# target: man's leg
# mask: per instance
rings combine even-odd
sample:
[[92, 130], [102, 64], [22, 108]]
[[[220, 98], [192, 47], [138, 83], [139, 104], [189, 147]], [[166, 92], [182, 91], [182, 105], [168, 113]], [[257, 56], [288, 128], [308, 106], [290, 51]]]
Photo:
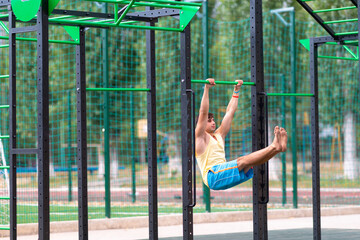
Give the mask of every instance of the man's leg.
[[281, 128], [280, 130], [278, 126], [277, 125], [274, 129], [274, 131], [275, 137], [271, 145], [263, 149], [257, 151], [245, 156], [239, 157], [237, 160], [237, 164], [239, 171], [244, 170], [245, 174], [251, 167], [258, 165], [260, 165], [266, 162], [279, 153], [282, 152], [286, 151], [287, 147], [287, 133], [285, 129]]

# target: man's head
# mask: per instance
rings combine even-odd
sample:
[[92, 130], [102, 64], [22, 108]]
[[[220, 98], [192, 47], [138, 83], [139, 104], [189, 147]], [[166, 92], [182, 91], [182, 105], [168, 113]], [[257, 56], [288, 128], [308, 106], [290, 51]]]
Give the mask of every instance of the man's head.
[[[213, 133], [216, 129], [216, 124], [214, 120], [214, 114], [209, 112], [208, 115], [208, 119], [205, 131], [209, 133]], [[198, 115], [195, 120], [196, 121], [196, 125], [197, 125], [199, 117]]]

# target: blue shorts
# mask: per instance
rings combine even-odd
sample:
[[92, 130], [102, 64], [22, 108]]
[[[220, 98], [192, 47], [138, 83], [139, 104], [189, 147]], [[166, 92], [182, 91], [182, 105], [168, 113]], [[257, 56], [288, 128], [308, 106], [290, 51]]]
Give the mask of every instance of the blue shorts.
[[232, 187], [242, 183], [252, 178], [253, 176], [253, 171], [252, 167], [247, 173], [244, 173], [244, 170], [239, 171], [237, 167], [237, 160], [233, 160], [225, 163], [216, 165], [212, 167], [209, 171], [207, 176], [209, 188], [213, 190], [224, 190]]

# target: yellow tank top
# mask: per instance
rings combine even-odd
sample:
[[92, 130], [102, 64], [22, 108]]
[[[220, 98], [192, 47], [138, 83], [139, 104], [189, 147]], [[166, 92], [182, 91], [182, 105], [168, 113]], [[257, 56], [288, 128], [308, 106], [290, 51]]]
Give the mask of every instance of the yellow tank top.
[[207, 176], [210, 169], [212, 167], [216, 165], [221, 164], [226, 162], [225, 155], [224, 146], [224, 142], [220, 134], [215, 134], [213, 135], [217, 138], [215, 139], [211, 136], [208, 144], [206, 148], [205, 152], [198, 156], [196, 156], [196, 159], [202, 175], [204, 183], [208, 186]]

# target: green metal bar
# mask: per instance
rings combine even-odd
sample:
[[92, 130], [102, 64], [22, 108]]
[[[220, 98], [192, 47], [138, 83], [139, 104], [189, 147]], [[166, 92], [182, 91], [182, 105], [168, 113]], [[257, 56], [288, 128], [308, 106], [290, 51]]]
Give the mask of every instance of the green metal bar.
[[2, 135], [1, 137], [0, 135], [0, 139], [9, 139], [9, 135]]
[[135, 203], [136, 201], [136, 174], [135, 155], [135, 128], [134, 105], [134, 96], [133, 92], [131, 92], [130, 99], [131, 113], [130, 111], [131, 128], [130, 126], [131, 132], [131, 157], [132, 155], [131, 164], [132, 168], [131, 169], [132, 175], [131, 173], [132, 179], [132, 195], [131, 193], [132, 198], [132, 202]]
[[[146, 3], [143, 4], [152, 3], [163, 3], [178, 6], [196, 6], [198, 7], [203, 5], [201, 3], [197, 3], [180, 1], [176, 1], [158, 0], [144, 0]], [[126, 4], [130, 3], [130, 1], [122, 0], [97, 0], [96, 2], [114, 3], [117, 4]], [[137, 4], [141, 1], [137, 2], [135, 3]], [[93, 1], [91, 0], [85, 0], [88, 1]], [[146, 6], [151, 6], [149, 5], [143, 5]], [[170, 7], [172, 7], [171, 5]]]
[[0, 166], [0, 169], [9, 169], [11, 167], [7, 166]]
[[[223, 85], [235, 85], [238, 83], [234, 81], [215, 81], [216, 84]], [[209, 84], [209, 81], [207, 80], [191, 80], [192, 83], [196, 83]], [[255, 83], [251, 82], [243, 82], [243, 85], [255, 85]]]
[[0, 18], [4, 18], [9, 17], [9, 14], [2, 14], [1, 16], [0, 14]]
[[10, 230], [10, 227], [0, 227], [0, 230]]
[[288, 96], [303, 97], [314, 97], [314, 94], [302, 93], [267, 93], [268, 96], [284, 96], [282, 97]]
[[[348, 40], [343, 42], [346, 44], [357, 43], [358, 43], [358, 40]], [[335, 44], [337, 44], [336, 42]]]
[[318, 56], [318, 58], [331, 59], [345, 60], [358, 61], [358, 59], [352, 58], [341, 57], [327, 56]]
[[0, 105], [0, 109], [9, 108], [9, 105]]
[[335, 33], [335, 36], [350, 35], [354, 34], [358, 34], [358, 31], [353, 31], [351, 32], [347, 32], [339, 33]]
[[[208, 34], [209, 24], [208, 2], [209, 1], [205, 0], [203, 2], [203, 13], [202, 24], [203, 32], [202, 30], [203, 36], [203, 58], [204, 64], [203, 68], [204, 72], [204, 79], [207, 79], [209, 76], [209, 47], [208, 49], [209, 42], [209, 38]], [[206, 209], [206, 212], [211, 212], [211, 199], [210, 190], [208, 186], [206, 186], [203, 182], [203, 198]]]
[[8, 78], [10, 76], [8, 75], [0, 75], [0, 79]]
[[[49, 43], [56, 43], [63, 44], [78, 45], [78, 42], [71, 41], [55, 40], [49, 40]], [[20, 37], [16, 37], [16, 40], [19, 41], [30, 41], [35, 42], [38, 40], [35, 38], [28, 38]], [[0, 36], [0, 39], [7, 39], [8, 41], [9, 37], [7, 36]]]
[[144, 29], [151, 30], [170, 31], [177, 32], [181, 32], [183, 31], [179, 28], [158, 27], [148, 26], [136, 25], [132, 25], [121, 23], [117, 26], [115, 23], [111, 23], [91, 22], [86, 22], [74, 20], [65, 20], [59, 19], [61, 20], [53, 19], [49, 19], [49, 22], [52, 23], [68, 24], [72, 25], [75, 24], [80, 26], [84, 26], [103, 27], [114, 27], [127, 28]]
[[82, 21], [86, 21], [90, 20], [99, 19], [96, 17], [88, 17], [84, 18], [79, 18], [75, 20]]
[[0, 25], [4, 30], [7, 34], [9, 34], [9, 30], [8, 29], [4, 23], [0, 21]]
[[[203, 5], [200, 3], [189, 2], [179, 1], [175, 1], [159, 0], [138, 0], [141, 1], [147, 2], [162, 3], [174, 5], [189, 6], [193, 6], [200, 7]], [[125, 2], [127, 1], [122, 1]]]
[[[291, 128], [292, 137], [291, 137], [293, 168], [293, 207], [298, 209], [298, 198], [297, 183], [298, 179], [297, 168], [297, 121], [296, 123], [297, 115], [297, 105], [296, 98], [292, 96], [291, 101], [291, 111], [292, 119], [291, 117], [292, 125], [291, 123], [292, 129]], [[297, 90], [296, 79], [296, 39], [295, 32], [296, 34], [295, 27], [295, 10], [290, 13], [290, 18], [291, 24], [290, 28], [291, 48], [291, 91], [296, 94]], [[297, 96], [304, 96], [302, 95], [294, 95]]]
[[0, 48], [8, 48], [10, 46], [8, 45], [0, 45]]
[[344, 45], [343, 47], [355, 58], [357, 58], [356, 54], [353, 53], [351, 49], [350, 49], [346, 46]]
[[119, 18], [116, 22], [115, 24], [117, 25], [121, 24], [120, 23], [124, 18], [133, 5], [134, 5], [135, 1], [136, 0], [131, 0], [131, 1], [128, 5], [124, 12], [123, 12]]
[[144, 3], [138, 2], [134, 4], [134, 7], [143, 6], [153, 7], [164, 8], [180, 9], [184, 9], [183, 8], [182, 6], [172, 5], [161, 4], [155, 3]]
[[346, 10], [355, 9], [358, 7], [354, 6], [350, 6], [348, 7], [334, 8], [330, 9], [314, 10], [313, 13], [321, 13], [328, 12], [337, 11]]
[[355, 22], [359, 20], [356, 18], [353, 19], [337, 20], [329, 21], [325, 21], [324, 24], [333, 24], [340, 23]]
[[[104, 102], [104, 110], [103, 114], [104, 118], [104, 123], [103, 127], [104, 131], [104, 160], [105, 172], [104, 176], [105, 182], [105, 215], [107, 218], [111, 218], [111, 187], [110, 164], [110, 125], [109, 108], [110, 104], [109, 95], [108, 91], [103, 92]], [[103, 83], [105, 88], [108, 89], [109, 87], [109, 64], [108, 41], [108, 29], [101, 29], [102, 45], [102, 55]], [[107, 13], [107, 3], [105, 3], [102, 8], [102, 12]]]
[[71, 202], [72, 200], [72, 170], [71, 151], [71, 141], [72, 143], [71, 136], [71, 92], [72, 91], [68, 90], [68, 109], [67, 113], [68, 121], [68, 130], [67, 147], [68, 151], [67, 155], [68, 169], [68, 201]]
[[69, 15], [65, 15], [63, 16], [59, 16], [48, 18], [51, 19], [64, 19], [76, 17], [77, 16]]
[[86, 88], [87, 91], [138, 91], [147, 92], [151, 90], [148, 88]]
[[0, 200], [9, 200], [10, 198], [11, 197], [6, 197], [0, 196]]

